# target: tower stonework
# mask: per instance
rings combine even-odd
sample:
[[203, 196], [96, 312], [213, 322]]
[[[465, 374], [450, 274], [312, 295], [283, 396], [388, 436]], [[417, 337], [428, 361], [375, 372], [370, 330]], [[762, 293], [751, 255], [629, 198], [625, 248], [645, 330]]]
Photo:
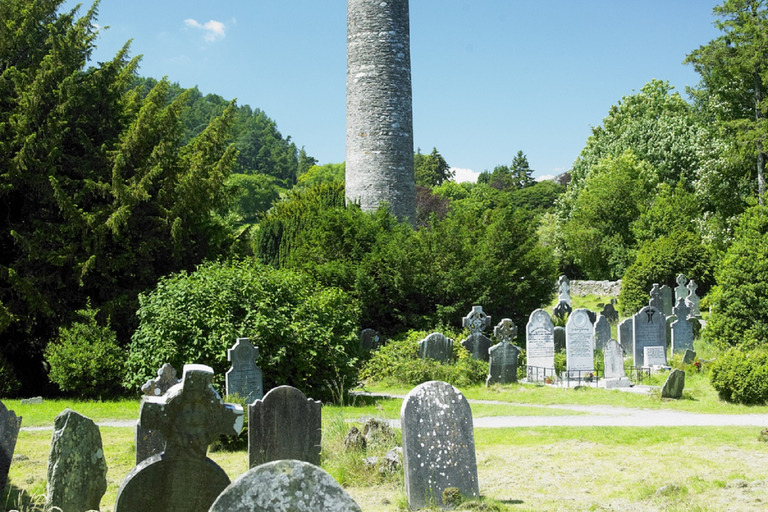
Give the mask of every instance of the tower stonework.
[[359, 201], [364, 212], [374, 210], [382, 203], [387, 203], [391, 211], [400, 219], [415, 223], [415, 184], [413, 162], [413, 136], [409, 22], [408, 0], [348, 0], [347, 33], [347, 76], [345, 193], [348, 201]]

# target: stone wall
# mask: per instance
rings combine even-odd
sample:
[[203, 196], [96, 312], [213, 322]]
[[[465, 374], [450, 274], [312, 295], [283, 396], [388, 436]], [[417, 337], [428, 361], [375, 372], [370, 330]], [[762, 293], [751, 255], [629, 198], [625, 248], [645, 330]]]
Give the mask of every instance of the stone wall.
[[412, 96], [410, 60], [409, 13], [408, 0], [348, 0], [347, 35], [347, 114], [345, 192], [348, 201], [359, 201], [364, 212], [374, 210], [385, 201], [400, 220], [407, 218], [415, 224], [415, 185], [413, 161], [413, 148]]
[[576, 296], [595, 295], [605, 297], [612, 297], [617, 298], [621, 290], [621, 281], [600, 281], [578, 280], [574, 280], [570, 282], [570, 292], [571, 296]]

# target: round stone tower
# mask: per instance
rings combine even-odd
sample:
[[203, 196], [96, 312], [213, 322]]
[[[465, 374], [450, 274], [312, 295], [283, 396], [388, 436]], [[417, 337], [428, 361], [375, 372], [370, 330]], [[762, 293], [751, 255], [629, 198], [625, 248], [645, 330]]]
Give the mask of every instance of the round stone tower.
[[410, 57], [409, 14], [408, 0], [348, 0], [346, 142], [346, 196], [348, 201], [359, 201], [363, 210], [372, 211], [384, 202], [399, 219], [415, 223], [415, 184], [413, 162], [413, 135]]

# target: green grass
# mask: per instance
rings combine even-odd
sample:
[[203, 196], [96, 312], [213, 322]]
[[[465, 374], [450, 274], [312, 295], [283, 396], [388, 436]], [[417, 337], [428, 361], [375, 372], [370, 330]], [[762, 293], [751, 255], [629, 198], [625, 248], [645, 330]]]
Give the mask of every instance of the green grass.
[[17, 415], [22, 416], [22, 427], [52, 426], [55, 418], [64, 409], [69, 408], [100, 423], [106, 420], [134, 420], [138, 418], [140, 400], [136, 399], [127, 399], [112, 401], [95, 401], [68, 399], [45, 399], [42, 404], [32, 405], [21, 405], [20, 400], [1, 399], [7, 409], [15, 411]]

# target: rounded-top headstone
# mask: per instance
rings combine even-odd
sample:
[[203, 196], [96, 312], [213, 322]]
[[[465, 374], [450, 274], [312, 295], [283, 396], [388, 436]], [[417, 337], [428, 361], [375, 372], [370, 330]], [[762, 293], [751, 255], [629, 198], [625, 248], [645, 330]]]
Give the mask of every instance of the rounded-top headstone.
[[209, 512], [361, 512], [360, 508], [336, 481], [324, 470], [307, 462], [294, 460], [280, 460], [256, 466], [236, 479], [221, 493], [211, 507]]

